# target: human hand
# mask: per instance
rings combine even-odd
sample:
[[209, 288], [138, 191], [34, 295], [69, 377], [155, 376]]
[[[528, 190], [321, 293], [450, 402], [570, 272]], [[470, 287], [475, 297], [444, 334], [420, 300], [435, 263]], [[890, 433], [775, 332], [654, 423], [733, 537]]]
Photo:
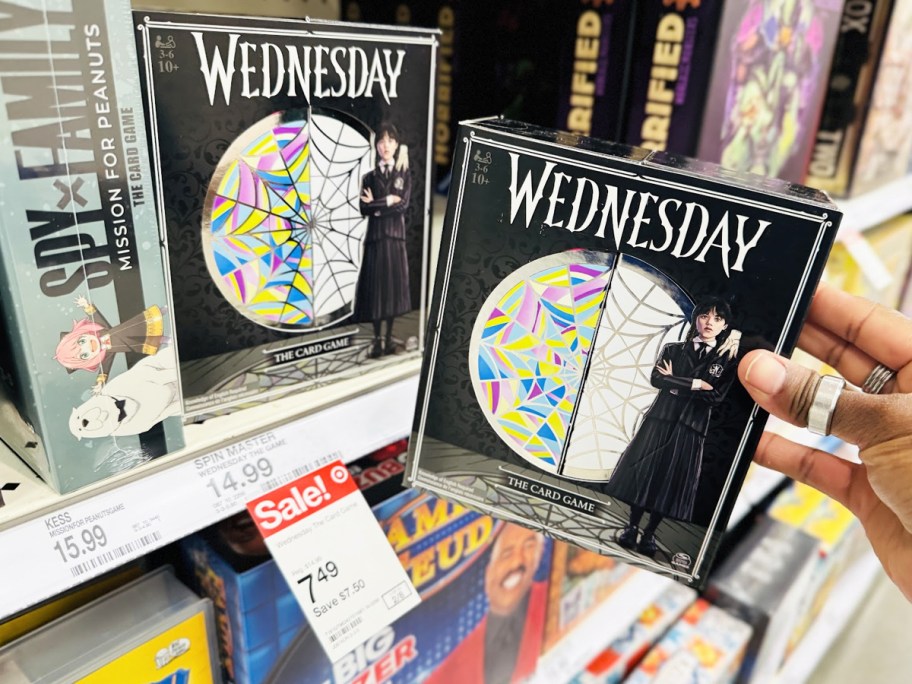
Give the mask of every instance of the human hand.
[[656, 370], [663, 375], [668, 376], [672, 375], [673, 373], [672, 363], [668, 360], [664, 360], [657, 365]]
[[89, 302], [86, 297], [82, 295], [78, 295], [74, 301], [77, 307], [84, 309], [89, 306]]
[[373, 202], [373, 195], [371, 190], [369, 187], [364, 189], [364, 190], [360, 197], [361, 201], [369, 204], [369, 203]]
[[727, 354], [729, 359], [733, 359], [737, 356], [742, 335], [741, 331], [735, 329], [731, 331], [730, 335], [720, 347], [717, 354], [721, 357]]
[[401, 202], [401, 197], [397, 195], [393, 194], [389, 194], [387, 197], [387, 202], [388, 206], [393, 206]]
[[409, 163], [408, 146], [405, 144], [399, 144], [398, 151], [395, 167], [395, 171], [406, 171], [409, 167]]
[[700, 380], [700, 384], [699, 389], [703, 391], [709, 391], [713, 390], [713, 386], [706, 382], [707, 381]]
[[[860, 465], [768, 432], [763, 434], [754, 458], [757, 462], [814, 487], [843, 504], [857, 516], [887, 574], [911, 602], [912, 598], [912, 393], [912, 322], [897, 312], [823, 284], [818, 289], [799, 340], [799, 347], [838, 370], [853, 385], [862, 385], [879, 363], [896, 371], [895, 379], [889, 380], [878, 394], [867, 394], [848, 387], [841, 393], [832, 416], [831, 433], [860, 447]], [[772, 414], [798, 426], [806, 426], [819, 375], [803, 367], [767, 351], [758, 350], [747, 353], [738, 366], [739, 379], [757, 403]]]

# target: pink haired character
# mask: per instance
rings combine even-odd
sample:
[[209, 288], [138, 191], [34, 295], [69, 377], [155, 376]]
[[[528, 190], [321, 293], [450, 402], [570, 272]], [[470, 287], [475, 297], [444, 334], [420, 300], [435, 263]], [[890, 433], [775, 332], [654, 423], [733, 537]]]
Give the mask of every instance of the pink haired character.
[[54, 358], [71, 373], [77, 370], [99, 371], [93, 391], [98, 393], [106, 381], [117, 352], [153, 355], [167, 339], [164, 335], [164, 321], [162, 309], [156, 305], [152, 305], [139, 314], [130, 318], [119, 325], [111, 326], [100, 312], [83, 295], [75, 299], [75, 304], [86, 312], [87, 318], [75, 321], [70, 331], [62, 333]]

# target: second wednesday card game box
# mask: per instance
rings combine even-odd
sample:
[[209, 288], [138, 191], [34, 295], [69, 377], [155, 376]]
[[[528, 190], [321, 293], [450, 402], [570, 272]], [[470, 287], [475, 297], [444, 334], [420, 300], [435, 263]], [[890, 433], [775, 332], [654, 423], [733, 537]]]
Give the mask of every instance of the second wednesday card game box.
[[493, 118], [463, 125], [444, 227], [406, 477], [409, 484], [598, 552], [614, 555], [698, 587], [703, 583], [766, 418], [737, 380], [737, 364], [747, 350], [763, 347], [787, 355], [793, 348], [841, 218], [837, 208], [820, 192], [773, 179], [737, 174], [703, 162]]
[[134, 16], [146, 96], [160, 220], [167, 232], [167, 258], [178, 338], [178, 353], [185, 414], [192, 417], [259, 399], [296, 387], [310, 386], [417, 355], [422, 346], [426, 259], [425, 236], [429, 220], [431, 127], [437, 32], [324, 22], [135, 11]]
[[127, 0], [21, 0], [0, 6], [0, 287], [2, 291], [3, 336], [0, 347], [0, 438], [58, 492], [69, 492], [183, 446], [176, 362], [152, 193], [135, 50], [120, 37], [132, 27]]

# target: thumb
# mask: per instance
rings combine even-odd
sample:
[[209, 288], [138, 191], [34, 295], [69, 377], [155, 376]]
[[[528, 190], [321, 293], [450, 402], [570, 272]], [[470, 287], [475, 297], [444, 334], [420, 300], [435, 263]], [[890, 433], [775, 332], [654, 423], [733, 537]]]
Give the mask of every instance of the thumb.
[[[758, 405], [773, 415], [797, 426], [806, 427], [809, 410], [813, 402], [820, 375], [794, 362], [765, 350], [755, 350], [745, 355], [738, 367], [739, 379]], [[898, 437], [908, 432], [909, 412], [898, 405], [898, 395], [870, 395], [855, 391], [847, 386], [839, 397], [831, 421], [831, 433], [861, 447]]]

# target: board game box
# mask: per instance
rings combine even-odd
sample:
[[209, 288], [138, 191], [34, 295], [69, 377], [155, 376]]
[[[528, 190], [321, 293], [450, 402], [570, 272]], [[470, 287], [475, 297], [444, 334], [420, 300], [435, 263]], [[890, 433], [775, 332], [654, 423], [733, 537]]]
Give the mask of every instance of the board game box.
[[735, 173], [701, 161], [609, 143], [502, 119], [483, 119], [464, 124], [445, 220], [406, 476], [408, 484], [603, 554], [612, 554], [695, 586], [703, 583], [766, 419], [737, 380], [737, 362], [749, 349], [764, 348], [790, 354], [842, 216], [821, 192], [773, 179]]
[[912, 3], [908, 0], [895, 0], [886, 34], [875, 81], [868, 105], [868, 111], [859, 146], [850, 193], [854, 195], [875, 189], [892, 180], [900, 178], [908, 172], [912, 149], [912, 137], [907, 134], [912, 126], [912, 100], [909, 93], [912, 88], [912, 72], [909, 68], [912, 52], [909, 37], [912, 26]]
[[781, 178], [796, 183], [804, 181], [813, 145], [842, 14], [842, 0], [800, 0], [784, 3], [773, 0], [749, 0], [725, 3], [721, 18], [697, 156], [732, 169]]
[[666, 682], [691, 682], [695, 684], [732, 684], [739, 674], [746, 644], [751, 637], [751, 629], [748, 624], [699, 598], [684, 613], [624, 681], [628, 684], [662, 684]]
[[33, 0], [4, 3], [0, 10], [0, 274], [4, 338], [0, 345], [0, 364], [3, 370], [0, 428], [1, 438], [57, 491], [69, 492], [183, 446], [173, 336], [153, 202], [135, 49], [120, 38], [133, 25], [127, 0]]
[[639, 36], [630, 63], [631, 70], [623, 141], [633, 145], [688, 155], [695, 155], [707, 91], [723, 0], [705, 0], [695, 3], [671, 3], [666, 0], [645, 0], [638, 5], [635, 34]]
[[626, 109], [628, 72], [631, 48], [636, 31], [632, 30], [638, 4], [630, 0], [618, 0], [614, 2], [594, 4], [588, 0], [578, 0], [567, 4], [565, 24], [572, 28], [563, 40], [561, 46], [559, 82], [559, 108], [555, 128], [610, 140], [620, 140], [623, 115]]
[[894, 0], [870, 0], [863, 2], [845, 2], [840, 30], [836, 45], [825, 98], [806, 180], [807, 184], [839, 197], [849, 195], [859, 144], [867, 116], [875, 77]]
[[152, 684], [218, 684], [212, 603], [207, 599], [201, 599], [174, 577], [170, 567], [162, 567], [123, 586], [43, 626], [0, 649], [0, 680], [7, 684], [105, 684], [128, 682], [142, 682]]
[[155, 171], [157, 210], [168, 237], [166, 254], [175, 319], [182, 394], [186, 415], [198, 416], [416, 357], [423, 346], [427, 235], [430, 212], [430, 158], [437, 31], [324, 22], [135, 11], [135, 19]]

